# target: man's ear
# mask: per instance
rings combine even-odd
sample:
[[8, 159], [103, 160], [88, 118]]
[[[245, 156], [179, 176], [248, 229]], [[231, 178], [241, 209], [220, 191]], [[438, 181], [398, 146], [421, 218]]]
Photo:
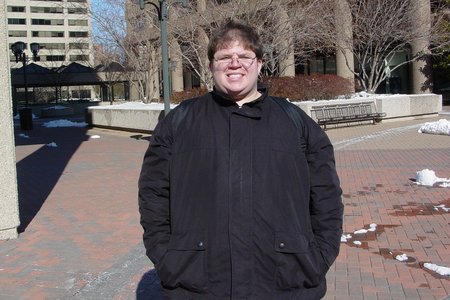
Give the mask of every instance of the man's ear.
[[213, 71], [213, 63], [211, 60], [209, 63], [209, 69], [212, 74]]
[[258, 64], [258, 73], [260, 73], [263, 65], [263, 61], [259, 59], [257, 60]]

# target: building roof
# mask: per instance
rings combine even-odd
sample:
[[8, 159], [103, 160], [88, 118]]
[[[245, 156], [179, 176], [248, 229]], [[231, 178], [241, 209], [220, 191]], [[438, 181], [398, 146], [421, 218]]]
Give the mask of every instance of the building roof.
[[[95, 69], [75, 62], [69, 64], [69, 65], [51, 69], [43, 67], [33, 63], [29, 64], [25, 67], [27, 79], [27, 86], [32, 87], [70, 86], [85, 85], [101, 85], [103, 82]], [[11, 81], [13, 87], [24, 87], [24, 76], [23, 67], [11, 71]]]

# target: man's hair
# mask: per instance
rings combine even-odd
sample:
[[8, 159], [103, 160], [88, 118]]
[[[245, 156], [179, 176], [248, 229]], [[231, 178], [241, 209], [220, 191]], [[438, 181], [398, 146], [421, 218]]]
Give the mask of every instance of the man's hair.
[[262, 59], [263, 55], [263, 47], [258, 34], [253, 28], [246, 24], [235, 20], [231, 20], [218, 30], [213, 35], [210, 40], [208, 47], [208, 58], [211, 62], [214, 58], [214, 56], [217, 51], [228, 47], [232, 42], [237, 41], [240, 43], [243, 48], [253, 51], [258, 59]]

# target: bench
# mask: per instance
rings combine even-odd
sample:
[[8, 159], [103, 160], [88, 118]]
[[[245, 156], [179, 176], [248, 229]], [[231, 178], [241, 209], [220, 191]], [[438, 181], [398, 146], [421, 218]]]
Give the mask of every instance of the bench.
[[381, 118], [386, 116], [386, 113], [381, 113], [376, 111], [376, 107], [374, 102], [362, 102], [358, 103], [336, 104], [332, 105], [316, 106], [312, 107], [311, 112], [312, 117], [316, 120], [319, 125], [323, 126], [326, 131], [326, 124], [332, 124], [345, 123], [365, 121], [372, 121], [374, 125]]

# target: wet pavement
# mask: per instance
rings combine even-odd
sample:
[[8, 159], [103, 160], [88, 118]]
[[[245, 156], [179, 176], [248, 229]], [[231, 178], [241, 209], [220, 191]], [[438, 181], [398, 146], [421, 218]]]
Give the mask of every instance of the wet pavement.
[[[137, 180], [143, 155], [148, 143], [148, 135], [94, 128], [46, 128], [41, 125], [49, 120], [34, 120], [34, 130], [23, 131], [15, 124], [17, 170], [21, 225], [19, 239], [0, 242], [0, 299], [157, 299], [158, 289], [156, 276], [142, 246], [137, 203]], [[450, 295], [450, 277], [440, 275], [424, 267], [425, 262], [450, 267], [450, 215], [442, 207], [450, 207], [450, 188], [419, 186], [414, 181], [416, 172], [425, 169], [435, 170], [437, 176], [450, 178], [450, 136], [423, 134], [416, 132], [421, 124], [443, 118], [450, 119], [450, 113], [419, 120], [385, 122], [375, 125], [360, 125], [326, 130], [335, 147], [337, 168], [342, 182], [344, 206], [344, 232], [352, 237], [341, 244], [341, 252], [328, 274], [328, 293], [324, 299], [425, 299], [442, 299]], [[406, 254], [407, 260], [400, 262], [395, 256]], [[373, 230], [363, 233], [353, 234], [360, 229]]]

